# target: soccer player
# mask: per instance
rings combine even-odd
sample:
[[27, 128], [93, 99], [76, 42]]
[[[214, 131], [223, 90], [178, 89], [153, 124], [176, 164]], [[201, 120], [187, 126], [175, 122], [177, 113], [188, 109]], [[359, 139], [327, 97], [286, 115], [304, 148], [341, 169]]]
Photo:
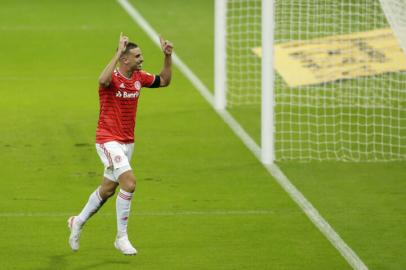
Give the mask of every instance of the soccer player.
[[113, 245], [125, 255], [134, 255], [138, 252], [129, 241], [127, 233], [127, 225], [130, 212], [131, 201], [136, 187], [136, 180], [133, 174], [130, 162], [134, 146], [134, 133], [137, 105], [142, 87], [156, 88], [168, 86], [171, 80], [171, 65], [172, 61], [171, 56], [173, 47], [170, 42], [160, 38], [161, 46], [164, 56], [164, 62], [163, 67], [159, 75], [153, 75], [142, 70], [143, 57], [140, 48], [121, 33], [119, 40], [118, 49], [99, 77], [99, 89], [100, 111], [96, 136], [96, 150], [104, 166], [104, 178], [101, 184], [90, 196], [87, 203], [79, 214], [68, 219], [68, 225], [70, 232], [69, 243], [73, 251], [77, 251], [79, 247], [79, 239], [82, 228], [91, 216], [96, 213], [107, 200], [114, 194], [119, 185], [119, 190], [116, 200], [117, 228], [117, 236]]

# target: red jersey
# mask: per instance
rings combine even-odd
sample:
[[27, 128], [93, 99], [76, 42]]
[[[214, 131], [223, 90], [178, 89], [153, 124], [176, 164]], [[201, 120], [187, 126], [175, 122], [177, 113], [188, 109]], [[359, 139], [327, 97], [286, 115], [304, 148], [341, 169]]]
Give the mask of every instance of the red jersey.
[[100, 109], [98, 125], [96, 133], [96, 143], [100, 144], [110, 141], [116, 141], [122, 143], [130, 143], [134, 142], [134, 133], [136, 114], [138, 101], [140, 94], [141, 87], [149, 87], [153, 85], [155, 80], [155, 75], [150, 74], [143, 71], [136, 71], [133, 73], [131, 78], [127, 78], [120, 73], [116, 68], [112, 75], [112, 79], [108, 87], [100, 86], [99, 91]]

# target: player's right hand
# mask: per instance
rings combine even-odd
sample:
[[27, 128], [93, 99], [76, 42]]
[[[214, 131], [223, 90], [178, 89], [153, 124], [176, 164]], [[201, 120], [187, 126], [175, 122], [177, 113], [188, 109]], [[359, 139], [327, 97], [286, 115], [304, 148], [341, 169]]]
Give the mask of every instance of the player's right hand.
[[163, 37], [159, 36], [161, 47], [161, 48], [165, 55], [171, 55], [173, 50], [173, 44], [169, 41], [164, 39]]
[[118, 52], [123, 53], [128, 43], [129, 39], [127, 36], [123, 36], [123, 34], [121, 31], [120, 35], [118, 48]]

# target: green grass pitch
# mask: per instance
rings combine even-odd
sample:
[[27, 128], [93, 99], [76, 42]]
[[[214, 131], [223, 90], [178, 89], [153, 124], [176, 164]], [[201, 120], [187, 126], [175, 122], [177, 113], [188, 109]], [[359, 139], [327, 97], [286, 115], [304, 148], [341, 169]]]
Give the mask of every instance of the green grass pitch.
[[[161, 53], [115, 1], [52, 1], [48, 0], [20, 1], [2, 0], [0, 10], [0, 94], [0, 155], [2, 196], [0, 202], [0, 269], [144, 269], [296, 269], [300, 270], [327, 269], [352, 269], [215, 113], [180, 72], [175, 68], [171, 87], [164, 89], [145, 89], [141, 96], [137, 121], [135, 154], [132, 163], [138, 183], [129, 224], [130, 237], [140, 252], [136, 257], [124, 257], [113, 248], [116, 227], [114, 198], [107, 202], [98, 214], [89, 221], [83, 232], [80, 251], [73, 253], [69, 248], [66, 218], [78, 212], [101, 180], [102, 166], [95, 151], [94, 138], [98, 112], [97, 77], [113, 54], [121, 30], [140, 45], [145, 57], [145, 70], [159, 72], [162, 62]], [[353, 249], [370, 269], [405, 269], [406, 231], [406, 173], [404, 163], [356, 163], [318, 162], [304, 163], [286, 162], [279, 165], [287, 175]], [[161, 0], [132, 0], [134, 4], [157, 31], [174, 43], [176, 52], [211, 89], [213, 81], [213, 1]], [[257, 137], [258, 129], [248, 113], [238, 116], [252, 136]]]

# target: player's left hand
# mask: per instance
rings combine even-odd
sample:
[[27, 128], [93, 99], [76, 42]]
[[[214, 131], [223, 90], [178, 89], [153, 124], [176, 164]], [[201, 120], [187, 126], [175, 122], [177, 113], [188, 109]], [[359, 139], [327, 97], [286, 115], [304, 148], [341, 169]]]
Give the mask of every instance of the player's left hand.
[[118, 48], [118, 53], [120, 53], [120, 54], [124, 52], [129, 41], [129, 38], [127, 36], [123, 36], [123, 35], [122, 31], [120, 34]]
[[160, 35], [159, 39], [160, 37], [161, 48], [164, 54], [167, 55], [171, 55], [173, 50], [173, 44], [167, 40], [164, 40]]

